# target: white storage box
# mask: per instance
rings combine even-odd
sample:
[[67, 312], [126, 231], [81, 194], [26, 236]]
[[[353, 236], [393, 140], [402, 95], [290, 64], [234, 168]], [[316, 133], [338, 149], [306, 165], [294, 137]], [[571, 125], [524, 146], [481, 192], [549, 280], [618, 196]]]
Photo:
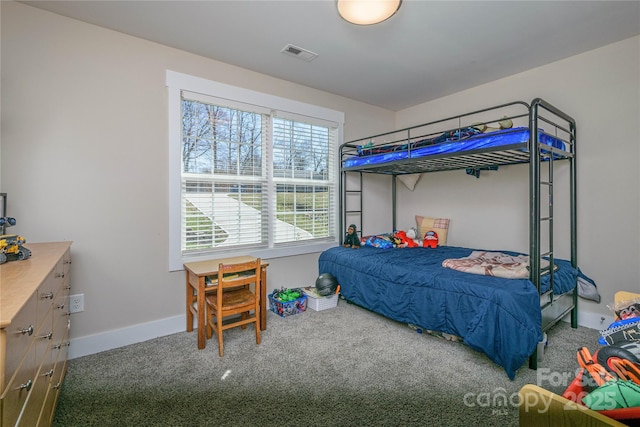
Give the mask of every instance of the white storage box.
[[338, 302], [339, 295], [335, 294], [328, 296], [322, 296], [318, 295], [314, 287], [303, 288], [303, 291], [306, 295], [308, 297], [307, 302], [307, 307], [315, 311], [320, 311], [336, 307]]

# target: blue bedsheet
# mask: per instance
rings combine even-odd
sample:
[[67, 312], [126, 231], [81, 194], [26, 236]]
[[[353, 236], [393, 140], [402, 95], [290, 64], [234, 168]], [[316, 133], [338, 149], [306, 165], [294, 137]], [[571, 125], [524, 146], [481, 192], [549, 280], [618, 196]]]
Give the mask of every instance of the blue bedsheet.
[[[520, 128], [507, 129], [488, 133], [475, 135], [467, 138], [422, 146], [419, 141], [410, 149], [405, 145], [403, 150], [391, 150], [377, 154], [354, 156], [345, 160], [343, 166], [347, 168], [375, 164], [380, 164], [399, 160], [421, 158], [441, 154], [459, 153], [482, 149], [525, 143], [529, 141], [529, 128], [520, 127]], [[539, 131], [539, 138], [541, 143], [565, 150], [565, 143], [561, 140], [543, 132]], [[377, 147], [377, 150], [384, 151], [382, 147]]]
[[[366, 247], [359, 249], [336, 247], [323, 252], [319, 258], [319, 273], [329, 273], [335, 276], [341, 287], [340, 292], [347, 300], [397, 321], [414, 324], [426, 329], [448, 333], [462, 337], [467, 345], [486, 354], [493, 361], [504, 368], [509, 378], [513, 380], [516, 371], [531, 355], [542, 337], [540, 299], [536, 287], [528, 279], [506, 279], [461, 272], [442, 267], [442, 260], [469, 256], [472, 249], [447, 246], [441, 246], [435, 249], [427, 248], [381, 249]], [[559, 294], [569, 291], [575, 287], [578, 271], [571, 266], [570, 262], [556, 259], [557, 270], [554, 275], [554, 293]], [[549, 288], [549, 275], [542, 278], [543, 288]]]

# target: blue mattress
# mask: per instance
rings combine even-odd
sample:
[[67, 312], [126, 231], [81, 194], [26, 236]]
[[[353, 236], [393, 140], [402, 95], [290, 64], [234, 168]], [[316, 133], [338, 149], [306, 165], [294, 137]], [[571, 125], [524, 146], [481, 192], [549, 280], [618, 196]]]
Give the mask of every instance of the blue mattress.
[[[524, 127], [508, 129], [488, 133], [480, 134], [457, 140], [450, 140], [440, 143], [429, 143], [434, 140], [424, 140], [415, 142], [410, 145], [389, 146], [375, 147], [377, 153], [367, 155], [368, 150], [360, 150], [363, 154], [349, 158], [344, 161], [343, 167], [347, 168], [386, 163], [399, 160], [422, 158], [436, 155], [461, 153], [484, 149], [504, 147], [510, 145], [527, 143], [529, 139], [529, 129]], [[540, 142], [563, 150], [567, 149], [565, 143], [561, 140], [543, 132], [538, 132]]]
[[[448, 246], [433, 248], [380, 249], [365, 246], [360, 249], [336, 247], [323, 252], [319, 258], [319, 273], [329, 273], [335, 276], [341, 288], [340, 292], [349, 301], [400, 322], [414, 324], [426, 329], [448, 333], [461, 337], [468, 346], [484, 353], [493, 361], [504, 368], [509, 378], [513, 380], [516, 372], [534, 351], [538, 342], [542, 339], [540, 297], [533, 283], [526, 279], [506, 279], [461, 272], [442, 267], [442, 261], [449, 258], [460, 258], [470, 256], [472, 249]], [[554, 293], [559, 294], [567, 292], [575, 287], [579, 270], [573, 268], [569, 261], [554, 259], [558, 268], [554, 274]], [[542, 290], [549, 289], [549, 275], [542, 277]]]

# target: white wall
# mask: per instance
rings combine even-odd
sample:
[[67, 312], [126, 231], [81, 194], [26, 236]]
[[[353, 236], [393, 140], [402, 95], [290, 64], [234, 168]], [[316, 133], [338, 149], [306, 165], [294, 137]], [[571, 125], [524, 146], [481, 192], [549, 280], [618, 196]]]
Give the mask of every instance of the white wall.
[[[581, 311], [607, 316], [612, 314], [608, 307], [616, 290], [640, 291], [640, 143], [640, 37], [635, 37], [611, 45], [459, 93], [398, 112], [396, 126], [400, 128], [515, 100], [529, 101], [541, 97], [573, 116], [577, 123], [578, 257], [581, 270], [597, 282], [602, 299], [601, 305], [580, 299]], [[528, 167], [520, 165], [500, 168], [497, 172], [482, 172], [479, 180], [460, 171], [423, 175], [412, 194], [402, 184], [397, 187], [402, 191], [398, 222], [399, 228], [413, 224], [413, 214], [452, 218], [448, 244], [461, 246], [528, 251]], [[566, 231], [568, 220], [559, 206], [567, 197], [567, 186], [556, 188], [554, 214], [558, 232]], [[570, 257], [569, 245], [567, 240], [554, 242], [559, 256]], [[558, 170], [554, 182], [559, 183], [568, 172], [566, 164]]]
[[[395, 116], [392, 112], [287, 82], [63, 17], [18, 3], [2, 1], [1, 6], [2, 104], [2, 191], [9, 194], [9, 213], [19, 221], [15, 229], [31, 242], [73, 240], [72, 293], [85, 293], [85, 312], [72, 315], [73, 356], [185, 329], [184, 272], [168, 273], [168, 154], [166, 69], [172, 70], [346, 112], [345, 137], [352, 138], [363, 133], [393, 128]], [[270, 260], [268, 288], [312, 285], [317, 275], [317, 254]]]

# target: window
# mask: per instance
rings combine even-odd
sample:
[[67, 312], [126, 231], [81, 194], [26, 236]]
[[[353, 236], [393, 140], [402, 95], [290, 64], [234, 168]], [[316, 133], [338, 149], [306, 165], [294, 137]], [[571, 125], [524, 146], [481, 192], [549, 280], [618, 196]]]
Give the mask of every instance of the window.
[[264, 258], [314, 252], [336, 244], [337, 238], [336, 210], [337, 196], [336, 146], [342, 131], [343, 113], [167, 71], [167, 84], [169, 88], [170, 252], [170, 270], [181, 269], [184, 262], [216, 256], [230, 256], [250, 253]]

